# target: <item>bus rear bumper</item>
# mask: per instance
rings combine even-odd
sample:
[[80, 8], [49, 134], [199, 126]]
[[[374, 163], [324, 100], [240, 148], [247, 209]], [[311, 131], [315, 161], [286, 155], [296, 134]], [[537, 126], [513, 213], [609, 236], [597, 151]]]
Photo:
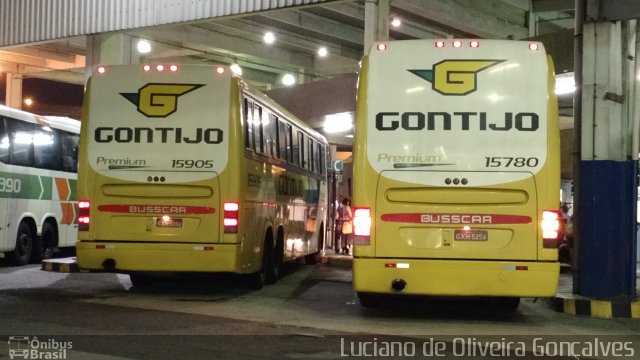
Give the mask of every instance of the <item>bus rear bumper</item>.
[[[552, 297], [556, 295], [560, 267], [558, 262], [529, 262], [495, 261], [445, 260], [385, 259], [355, 258], [353, 262], [353, 284], [356, 292], [369, 293], [448, 296], [497, 296], [530, 297]], [[394, 281], [406, 284], [402, 290], [394, 290], [392, 286]]]
[[76, 245], [76, 250], [79, 268], [85, 270], [103, 270], [123, 273], [136, 271], [187, 272], [241, 272], [238, 258], [240, 247], [236, 244], [219, 244], [137, 243], [80, 241]]

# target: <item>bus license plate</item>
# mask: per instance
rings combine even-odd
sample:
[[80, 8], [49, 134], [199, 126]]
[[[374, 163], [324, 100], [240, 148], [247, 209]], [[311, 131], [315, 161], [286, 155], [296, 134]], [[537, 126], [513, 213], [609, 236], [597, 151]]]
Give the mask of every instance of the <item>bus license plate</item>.
[[156, 220], [156, 227], [169, 228], [181, 228], [182, 226], [182, 219], [172, 219], [165, 221], [160, 218]]
[[454, 239], [457, 241], [488, 241], [488, 231], [484, 230], [454, 230]]

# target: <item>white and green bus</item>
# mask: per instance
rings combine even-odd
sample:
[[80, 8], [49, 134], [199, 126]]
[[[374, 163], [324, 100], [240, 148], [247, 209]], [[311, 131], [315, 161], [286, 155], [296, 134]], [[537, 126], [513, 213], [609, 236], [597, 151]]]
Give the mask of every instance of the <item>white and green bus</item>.
[[555, 295], [559, 274], [558, 262], [560, 165], [558, 112], [554, 86], [553, 64], [540, 42], [462, 39], [393, 41], [378, 43], [363, 60], [359, 76], [354, 155], [354, 250], [353, 277], [354, 286], [363, 306], [374, 304], [374, 299], [387, 294], [492, 297], [509, 306], [517, 307], [520, 297], [547, 297]]
[[328, 144], [325, 138], [272, 100], [231, 73], [228, 67], [167, 64], [144, 64], [97, 67], [92, 75], [86, 92], [81, 141], [79, 184], [79, 241], [77, 245], [78, 261], [80, 268], [128, 273], [134, 285], [148, 285], [158, 272], [225, 272], [246, 275], [256, 288], [277, 280], [280, 264], [300, 258], [314, 259], [322, 248], [327, 208], [327, 164]]
[[74, 246], [77, 238], [76, 207], [77, 160], [80, 126], [80, 122], [71, 118], [40, 116], [0, 105], [0, 248], [11, 265], [22, 265], [51, 257], [57, 248]]

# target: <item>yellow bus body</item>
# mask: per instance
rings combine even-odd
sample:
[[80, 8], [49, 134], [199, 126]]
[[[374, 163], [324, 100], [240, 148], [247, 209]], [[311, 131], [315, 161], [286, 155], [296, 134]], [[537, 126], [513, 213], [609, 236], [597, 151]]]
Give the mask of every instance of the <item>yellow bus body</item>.
[[[544, 141], [533, 157], [541, 162], [536, 168], [482, 168], [494, 158], [485, 159], [484, 148], [465, 148], [467, 142], [485, 145], [493, 150], [502, 148], [488, 131], [475, 133], [471, 115], [467, 115], [467, 126], [454, 123], [455, 115], [450, 115], [451, 126], [429, 128], [428, 108], [437, 108], [438, 114], [470, 111], [465, 102], [469, 96], [477, 96], [474, 106], [488, 100], [482, 89], [491, 79], [487, 71], [476, 73], [477, 88], [470, 95], [458, 96], [438, 108], [445, 97], [429, 88], [429, 83], [415, 76], [415, 69], [428, 69], [433, 65], [476, 58], [472, 51], [452, 49], [440, 55], [431, 40], [386, 42], [363, 59], [359, 76], [354, 153], [354, 184], [353, 207], [370, 210], [370, 235], [354, 235], [353, 287], [359, 295], [382, 294], [523, 297], [546, 297], [555, 295], [559, 273], [556, 248], [544, 245], [540, 215], [544, 209], [558, 210], [560, 180], [559, 131], [552, 62], [541, 48], [535, 69], [544, 69], [544, 73], [534, 75], [541, 77], [544, 88], [535, 93], [545, 99], [537, 101], [540, 107], [524, 111], [539, 111], [540, 128], [544, 119], [544, 133], [535, 135]], [[501, 41], [480, 41], [480, 47], [490, 48], [495, 53], [491, 59], [499, 59], [506, 64], [502, 71], [508, 71], [511, 55], [528, 56], [525, 51], [510, 44], [501, 55]], [[390, 130], [380, 136], [389, 138], [388, 142], [372, 140], [371, 131]], [[519, 152], [516, 145], [505, 144], [503, 156]], [[499, 78], [494, 89], [498, 95], [505, 78]], [[525, 139], [511, 142], [534, 147]], [[460, 143], [446, 140], [446, 136], [456, 136]], [[420, 136], [405, 135], [420, 128]], [[471, 133], [460, 131], [454, 135], [444, 130], [457, 129]], [[399, 84], [383, 83], [384, 76]], [[404, 285], [394, 289], [394, 281], [402, 281]], [[466, 232], [478, 239], [464, 238]], [[415, 93], [422, 94], [418, 104]], [[475, 155], [479, 161], [470, 160]]]

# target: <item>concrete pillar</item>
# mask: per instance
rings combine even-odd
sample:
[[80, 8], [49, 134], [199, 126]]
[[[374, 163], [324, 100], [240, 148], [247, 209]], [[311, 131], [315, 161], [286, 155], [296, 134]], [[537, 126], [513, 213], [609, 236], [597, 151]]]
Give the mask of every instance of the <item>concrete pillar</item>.
[[11, 107], [17, 109], [22, 109], [23, 102], [22, 101], [22, 89], [23, 75], [19, 73], [6, 73], [6, 95], [5, 102], [6, 106]]
[[103, 65], [136, 64], [140, 62], [140, 57], [135, 48], [138, 39], [125, 34], [97, 34], [88, 36], [87, 37], [86, 75], [85, 84], [91, 74], [96, 66]]
[[389, 32], [389, 12], [390, 4], [389, 0], [365, 0], [365, 18], [364, 41], [364, 53], [368, 54], [373, 44], [378, 41], [387, 41], [389, 38], [388, 34]]
[[577, 273], [574, 279], [574, 292], [584, 296], [600, 299], [629, 298], [636, 295], [636, 212], [638, 164], [631, 152], [630, 144], [632, 137], [630, 112], [623, 109], [631, 97], [630, 84], [636, 83], [635, 76], [627, 70], [628, 65], [624, 61], [629, 43], [621, 22], [585, 22], [583, 29], [581, 122], [581, 144], [579, 218], [579, 243], [577, 249]]

